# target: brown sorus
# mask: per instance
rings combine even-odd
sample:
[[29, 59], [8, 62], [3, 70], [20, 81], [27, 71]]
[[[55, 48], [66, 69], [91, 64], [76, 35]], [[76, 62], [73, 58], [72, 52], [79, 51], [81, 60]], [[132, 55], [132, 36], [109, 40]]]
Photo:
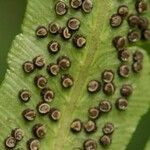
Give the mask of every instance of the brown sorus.
[[116, 107], [117, 109], [122, 111], [126, 110], [128, 105], [128, 101], [124, 98], [118, 98], [116, 101]]
[[82, 35], [76, 34], [73, 39], [73, 41], [76, 47], [81, 48], [85, 46], [86, 44], [86, 38]]
[[139, 23], [138, 28], [143, 31], [144, 30], [146, 30], [148, 28], [149, 24], [149, 20], [145, 17], [140, 17], [139, 19]]
[[90, 133], [95, 132], [97, 129], [96, 122], [92, 121], [93, 120], [88, 120], [88, 121], [84, 123], [84, 128], [85, 132]]
[[107, 146], [111, 144], [111, 139], [109, 135], [104, 135], [100, 137], [100, 144], [104, 145], [102, 146]]
[[100, 112], [106, 113], [111, 111], [112, 107], [112, 105], [110, 101], [106, 100], [102, 100], [99, 105], [99, 108]]
[[59, 109], [55, 108], [51, 108], [49, 116], [53, 121], [58, 121], [60, 119], [61, 115], [61, 113]]
[[144, 57], [142, 52], [138, 50], [136, 50], [133, 54], [133, 61], [136, 62], [142, 62]]
[[102, 79], [105, 83], [109, 83], [113, 81], [114, 77], [114, 72], [111, 70], [104, 70], [102, 74]]
[[46, 77], [42, 75], [37, 75], [34, 80], [36, 86], [40, 89], [42, 89], [46, 87], [47, 83], [48, 82]]
[[86, 140], [83, 144], [84, 150], [96, 150], [97, 149], [97, 145], [96, 141], [92, 139], [90, 139]]
[[97, 80], [93, 80], [89, 81], [89, 82], [87, 86], [87, 88], [88, 92], [93, 93], [95, 93], [101, 90], [101, 83]]
[[129, 32], [127, 38], [128, 36], [128, 41], [133, 43], [139, 41], [141, 39], [141, 35], [140, 31], [132, 30], [134, 31], [131, 31]]
[[31, 96], [31, 92], [28, 90], [24, 89], [20, 91], [19, 92], [19, 96], [20, 100], [24, 102], [28, 102], [30, 100]]
[[72, 36], [72, 34], [69, 28], [68, 27], [64, 27], [62, 30], [62, 36], [65, 40], [69, 40]]
[[147, 4], [148, 3], [144, 2], [144, 0], [141, 0], [137, 2], [136, 5], [136, 9], [139, 14], [144, 13], [147, 9]]
[[47, 37], [48, 33], [47, 28], [44, 26], [38, 26], [35, 32], [35, 33], [37, 37], [42, 38]]
[[117, 9], [118, 14], [122, 17], [126, 17], [128, 14], [129, 10], [128, 6], [124, 5], [120, 5], [122, 6], [119, 6], [118, 11]]
[[49, 113], [50, 111], [50, 105], [48, 103], [42, 102], [43, 103], [39, 103], [37, 107], [37, 109], [39, 113], [44, 115]]
[[103, 126], [102, 130], [104, 134], [112, 134], [114, 131], [114, 124], [112, 123], [107, 123]]
[[82, 10], [86, 13], [90, 13], [92, 10], [93, 6], [93, 2], [90, 0], [84, 0], [82, 3]]
[[68, 74], [65, 74], [61, 76], [61, 83], [64, 88], [69, 88], [73, 86], [74, 82], [73, 77], [72, 76]]
[[61, 1], [58, 1], [55, 6], [55, 10], [56, 14], [61, 16], [66, 14], [68, 11], [68, 6], [66, 5], [67, 4]]
[[54, 76], [58, 75], [58, 74], [60, 70], [60, 69], [58, 65], [54, 63], [50, 63], [47, 67], [47, 71], [49, 74], [50, 75]]
[[17, 128], [13, 130], [11, 134], [15, 139], [17, 141], [21, 141], [23, 139], [24, 135], [24, 132], [21, 128]]
[[119, 60], [123, 62], [127, 62], [128, 61], [130, 57], [130, 52], [126, 49], [124, 49], [118, 52], [118, 56]]
[[12, 136], [10, 136], [6, 138], [5, 141], [5, 146], [10, 149], [13, 149], [16, 145], [17, 144], [16, 139]]
[[142, 62], [133, 62], [132, 66], [132, 70], [136, 73], [138, 73], [143, 69], [143, 65]]
[[40, 56], [35, 57], [33, 60], [34, 65], [38, 68], [41, 68], [45, 66], [45, 61], [43, 56], [39, 55]]
[[58, 34], [60, 29], [60, 26], [55, 22], [51, 22], [48, 27], [50, 33], [53, 34]]
[[110, 23], [111, 27], [115, 28], [120, 26], [121, 25], [123, 21], [122, 17], [118, 14], [113, 14], [110, 19]]
[[32, 61], [28, 61], [24, 62], [22, 66], [25, 73], [30, 73], [34, 71], [34, 65]]
[[129, 97], [133, 92], [133, 88], [131, 84], [126, 84], [122, 85], [122, 86], [120, 90], [120, 94], [124, 97]]
[[79, 29], [80, 25], [80, 20], [76, 18], [70, 18], [67, 23], [68, 28], [71, 30], [75, 31]]
[[60, 56], [57, 60], [57, 65], [58, 65], [60, 69], [65, 70], [66, 70], [71, 67], [71, 62], [69, 58], [70, 57], [64, 56]]
[[27, 145], [29, 150], [39, 150], [40, 146], [40, 141], [37, 139], [33, 138], [27, 141]]
[[119, 76], [124, 77], [122, 78], [126, 78], [129, 77], [130, 69], [128, 65], [122, 64], [121, 64], [118, 69], [118, 72]]
[[88, 114], [89, 118], [94, 120], [98, 118], [99, 118], [100, 112], [98, 108], [96, 107], [91, 107], [90, 109], [89, 107]]
[[82, 129], [82, 123], [80, 119], [77, 119], [73, 120], [73, 121], [70, 126], [70, 129], [74, 132], [80, 132]]
[[54, 41], [49, 42], [48, 46], [47, 47], [50, 54], [55, 54], [59, 52], [61, 48], [61, 46], [58, 42], [53, 40]]
[[54, 99], [55, 95], [54, 91], [52, 89], [48, 88], [43, 88], [45, 89], [42, 89], [41, 93], [42, 99], [46, 102], [50, 102]]
[[45, 125], [44, 125], [40, 123], [39, 124], [35, 124], [33, 127], [33, 133], [36, 137], [40, 139], [44, 137], [46, 133], [47, 130], [46, 129]]
[[27, 120], [30, 121], [32, 121], [36, 118], [36, 114], [35, 110], [31, 109], [27, 108], [29, 109], [25, 109], [22, 113], [23, 117]]
[[73, 9], [77, 9], [81, 7], [82, 3], [82, 0], [70, 0], [70, 5]]
[[103, 91], [106, 95], [110, 95], [109, 96], [114, 94], [115, 92], [115, 88], [116, 90], [114, 83], [110, 82], [111, 83], [104, 83], [103, 87]]
[[150, 29], [147, 29], [143, 31], [142, 35], [145, 40], [150, 40]]
[[139, 16], [131, 14], [128, 18], [128, 23], [130, 27], [138, 27], [140, 22], [140, 20]]
[[123, 50], [126, 45], [127, 42], [126, 37], [122, 36], [117, 36], [113, 38], [113, 43], [114, 47], [118, 50]]

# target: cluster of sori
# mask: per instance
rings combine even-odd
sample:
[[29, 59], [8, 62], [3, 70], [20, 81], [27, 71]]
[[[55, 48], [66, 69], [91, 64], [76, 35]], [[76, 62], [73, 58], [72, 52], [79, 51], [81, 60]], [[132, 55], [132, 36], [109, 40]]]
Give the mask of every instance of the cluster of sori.
[[[105, 69], [101, 74], [101, 81], [97, 79], [90, 80], [87, 85], [87, 90], [90, 94], [94, 94], [98, 93], [102, 90], [106, 96], [113, 96], [118, 87], [114, 83], [115, 74], [118, 74], [119, 77], [123, 79], [129, 79], [129, 76], [132, 70], [136, 74], [141, 72], [143, 68], [143, 60], [144, 56], [142, 52], [138, 49], [132, 53], [128, 50], [127, 45], [138, 42], [140, 40], [150, 40], [150, 29], [148, 29], [149, 23], [147, 18], [141, 16], [147, 9], [147, 3], [142, 0], [136, 1], [135, 8], [137, 14], [129, 14], [129, 9], [127, 5], [123, 5], [119, 6], [116, 13], [112, 15], [109, 21], [111, 28], [115, 30], [120, 27], [124, 20], [127, 20], [129, 27], [129, 32], [127, 36], [121, 36], [119, 35], [113, 38], [112, 44], [117, 51], [117, 57], [121, 63], [116, 71], [111, 69]], [[83, 128], [86, 133], [92, 133], [96, 131], [98, 127], [97, 128], [96, 120], [103, 114], [110, 112], [112, 109], [113, 104], [109, 99], [104, 99], [100, 101], [98, 106], [93, 107], [89, 108], [88, 112], [88, 116], [89, 120], [87, 122], [83, 122], [78, 118], [74, 119], [71, 123], [70, 127], [71, 131], [77, 133], [82, 131]], [[129, 96], [133, 94], [133, 88], [132, 84], [126, 83], [122, 84], [119, 90], [120, 96], [119, 95], [114, 104], [116, 109], [119, 111], [123, 111], [127, 110], [128, 105], [129, 101], [128, 100]], [[112, 139], [112, 134], [115, 128], [114, 124], [111, 122], [107, 122], [102, 129], [103, 135], [99, 139], [99, 143], [103, 146], [110, 146]], [[83, 144], [83, 149], [86, 150], [97, 150], [97, 140], [92, 139], [88, 138], [90, 139], [85, 140]], [[131, 54], [132, 56], [132, 66], [129, 65]], [[75, 148], [81, 150], [82, 148]]]
[[[143, 68], [143, 60], [144, 56], [142, 52], [137, 49], [134, 53], [131, 53], [127, 47], [127, 44], [137, 43], [140, 40], [150, 40], [150, 29], [148, 29], [149, 24], [148, 19], [141, 15], [147, 10], [147, 4], [142, 0], [138, 0], [135, 5], [136, 14], [129, 14], [129, 10], [128, 6], [124, 5], [119, 6], [116, 13], [112, 15], [109, 21], [112, 30], [115, 30], [123, 24], [123, 21], [127, 20], [129, 27], [129, 32], [127, 36], [123, 36], [119, 35], [113, 38], [112, 43], [116, 50], [117, 50], [117, 54], [120, 64], [117, 71], [109, 68], [104, 69], [100, 76], [100, 79], [94, 79], [90, 80], [87, 84], [87, 90], [89, 94], [94, 94], [99, 93], [101, 90], [105, 96], [113, 96], [117, 88], [116, 84], [114, 80], [116, 78], [116, 74], [118, 74], [118, 77], [128, 79], [132, 70], [136, 74], [141, 72]], [[38, 114], [42, 116], [48, 116], [52, 121], [57, 122], [61, 117], [61, 111], [57, 107], [53, 107], [51, 103], [57, 95], [53, 89], [49, 87], [48, 82], [48, 76], [41, 74], [39, 74], [34, 77], [33, 81], [37, 89], [39, 89], [39, 96], [41, 97], [41, 101], [37, 104], [36, 108], [27, 108], [21, 112], [24, 120], [28, 122], [31, 122], [35, 120]], [[22, 68], [25, 74], [25, 75], [29, 75], [36, 71], [44, 69], [49, 76], [54, 77], [58, 75], [62, 70], [63, 74], [60, 75], [60, 83], [63, 89], [70, 89], [75, 83], [74, 79], [72, 75], [64, 72], [68, 70], [72, 65], [70, 57], [65, 55], [58, 56], [56, 62], [54, 62], [47, 64], [44, 56], [40, 55], [36, 55], [32, 60], [28, 60], [22, 63]], [[72, 41], [73, 45], [78, 49], [81, 49], [85, 47], [87, 43], [86, 36], [81, 34], [78, 32], [82, 24], [81, 20], [80, 20], [74, 16], [67, 19], [66, 25], [62, 27], [56, 22], [50, 22], [47, 27], [42, 25], [38, 26], [35, 30], [35, 35], [38, 40], [48, 37], [48, 34], [56, 36], [56, 35], [60, 35], [60, 37], [66, 41]], [[98, 130], [97, 121], [103, 114], [109, 113], [112, 109], [113, 103], [107, 99], [102, 99], [97, 106], [92, 107], [88, 108], [88, 120], [85, 122], [81, 121], [78, 117], [71, 121], [69, 129], [73, 133], [80, 133], [83, 129], [86, 134], [90, 134], [94, 133]], [[93, 7], [93, 0], [70, 0], [69, 4], [68, 4], [62, 0], [60, 1], [56, 1], [54, 9], [57, 17], [61, 17], [65, 16], [72, 9], [75, 11], [79, 11], [85, 14], [91, 14]], [[27, 149], [32, 150], [40, 150], [40, 140], [44, 138], [47, 132], [47, 128], [45, 124], [41, 123], [34, 123], [32, 128], [33, 136], [27, 142]], [[114, 104], [116, 109], [120, 111], [125, 111], [128, 106], [128, 100], [129, 96], [133, 94], [133, 89], [132, 84], [122, 84], [119, 90], [120, 94]], [[103, 146], [109, 146], [112, 140], [112, 136], [115, 129], [114, 123], [110, 122], [106, 122], [102, 128], [103, 135], [99, 136], [98, 143]], [[6, 148], [11, 149], [15, 147], [17, 143], [23, 139], [24, 133], [22, 129], [18, 128], [12, 131], [12, 134], [5, 139], [5, 144]], [[47, 45], [48, 52], [51, 56], [55, 56], [61, 51], [62, 47], [59, 41], [51, 40]], [[74, 148], [77, 150], [97, 150], [97, 140], [91, 139], [93, 138], [89, 138], [84, 140], [82, 147]], [[19, 99], [23, 104], [27, 103], [31, 100], [33, 95], [32, 91], [26, 88], [22, 88], [18, 94]], [[129, 65], [129, 60], [132, 54], [132, 66]]]
[[16, 128], [11, 131], [11, 135], [10, 135], [5, 139], [5, 143], [6, 147], [11, 149], [15, 147], [16, 146], [18, 142], [22, 140], [24, 136], [24, 131], [20, 128]]
[[[33, 80], [36, 87], [40, 90], [39, 94], [42, 100], [38, 103], [36, 109], [28, 108], [22, 111], [22, 115], [25, 121], [31, 122], [34, 121], [38, 114], [43, 116], [48, 115], [50, 119], [56, 122], [60, 119], [61, 115], [61, 111], [57, 108], [50, 105], [50, 104], [54, 99], [56, 95], [53, 89], [48, 86], [48, 77], [41, 74], [37, 74]], [[41, 25], [36, 28], [35, 33], [37, 39], [41, 39], [46, 38], [48, 34], [57, 35], [59, 34], [63, 39], [67, 40], [72, 39], [74, 46], [79, 49], [83, 48], [86, 44], [86, 40], [85, 36], [77, 33], [81, 25], [81, 21], [77, 18], [73, 17], [68, 19], [65, 27], [61, 27], [57, 22], [53, 22], [49, 23], [48, 27]], [[57, 57], [57, 63], [53, 62], [46, 65], [45, 57], [41, 55], [38, 55], [31, 60], [25, 61], [22, 65], [23, 70], [26, 75], [28, 75], [38, 70], [45, 69], [48, 74], [53, 77], [58, 75], [62, 71], [67, 71], [71, 66], [71, 61], [69, 57], [65, 55]], [[71, 0], [69, 5], [62, 1], [57, 1], [55, 4], [55, 12], [57, 16], [63, 16], [68, 13], [69, 9], [80, 10], [84, 13], [87, 14], [91, 12], [93, 7], [93, 4], [91, 0]], [[42, 123], [37, 123], [33, 125], [32, 131], [34, 136], [27, 141], [27, 148], [30, 150], [36, 150], [40, 149], [40, 140], [43, 139], [47, 131], [46, 125]], [[23, 137], [23, 132], [20, 128], [16, 128], [12, 135], [6, 138], [5, 143], [6, 148], [10, 148], [11, 149], [15, 147], [18, 141], [20, 141]], [[19, 100], [23, 103], [29, 103], [33, 95], [32, 91], [26, 88], [22, 88], [18, 94]], [[61, 77], [60, 82], [63, 88], [68, 89], [74, 85], [74, 81], [73, 77], [69, 74], [62, 74]], [[55, 55], [61, 50], [61, 46], [59, 42], [55, 40], [53, 40], [48, 43], [47, 47], [49, 55]]]

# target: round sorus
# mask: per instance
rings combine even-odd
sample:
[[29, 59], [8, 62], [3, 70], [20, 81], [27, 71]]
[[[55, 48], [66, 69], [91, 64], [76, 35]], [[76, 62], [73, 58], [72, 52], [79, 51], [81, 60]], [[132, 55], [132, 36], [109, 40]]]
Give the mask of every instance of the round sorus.
[[95, 80], [91, 80], [91, 82], [90, 80], [87, 86], [87, 88], [88, 92], [93, 93], [95, 93], [101, 90], [101, 83], [99, 81]]
[[126, 37], [122, 36], [117, 36], [113, 38], [113, 43], [114, 47], [118, 50], [123, 50], [126, 45], [127, 42]]
[[96, 150], [97, 149], [97, 145], [96, 141], [93, 140], [93, 139], [90, 139], [86, 140], [83, 144], [84, 150]]
[[40, 148], [40, 141], [37, 139], [34, 138], [30, 139], [28, 142], [27, 140], [27, 145], [29, 150], [39, 150]]
[[82, 3], [82, 10], [86, 13], [90, 13], [92, 10], [93, 6], [93, 2], [90, 0], [84, 0]]
[[123, 84], [120, 90], [120, 94], [125, 97], [129, 97], [133, 92], [133, 88], [132, 85], [128, 84], [124, 84], [124, 86]]
[[99, 105], [99, 108], [100, 112], [106, 113], [111, 111], [112, 107], [112, 105], [110, 101], [106, 100], [102, 100]]
[[20, 100], [24, 102], [28, 102], [30, 100], [31, 96], [31, 92], [28, 90], [24, 89], [20, 91], [19, 92], [19, 96]]
[[142, 0], [138, 1], [136, 4], [136, 8], [137, 12], [141, 14], [142, 13], [144, 13], [147, 9], [147, 3]]
[[124, 49], [118, 52], [118, 56], [119, 60], [123, 62], [127, 62], [128, 61], [130, 57], [130, 52], [126, 49]]
[[111, 83], [105, 83], [103, 86], [103, 92], [107, 95], [109, 96], [114, 94], [115, 92], [115, 88], [116, 90], [114, 83], [110, 82]]
[[82, 0], [70, 0], [70, 5], [73, 9], [77, 9], [81, 7], [82, 3]]
[[47, 83], [48, 82], [46, 77], [42, 75], [39, 75], [35, 77], [34, 81], [36, 86], [40, 89], [42, 89], [46, 87]]
[[37, 28], [35, 32], [36, 36], [40, 38], [42, 38], [47, 37], [48, 33], [47, 28], [44, 26], [41, 26], [37, 27]]
[[120, 5], [122, 6], [119, 6], [118, 11], [117, 11], [120, 16], [122, 17], [126, 17], [128, 14], [129, 10], [128, 6], [124, 5]]
[[103, 126], [102, 130], [104, 134], [112, 134], [114, 131], [114, 124], [112, 123], [107, 123]]
[[96, 123], [94, 121], [90, 120], [88, 120], [88, 121], [84, 123], [84, 128], [85, 132], [90, 133], [95, 132], [97, 129]]
[[24, 131], [22, 129], [18, 128], [17, 128], [13, 130], [11, 135], [14, 137], [16, 141], [21, 141], [23, 139], [24, 135]]
[[101, 135], [99, 142], [100, 140], [100, 144], [104, 145], [102, 146], [107, 146], [111, 144], [111, 139], [109, 135], [103, 135], [102, 137]]
[[37, 138], [42, 139], [45, 135], [47, 130], [46, 129], [45, 125], [38, 123], [40, 124], [35, 124], [33, 127], [33, 133]]
[[82, 124], [81, 120], [77, 119], [73, 120], [73, 121], [70, 126], [70, 129], [74, 132], [80, 132], [82, 129]]
[[54, 91], [52, 89], [48, 88], [43, 88], [45, 89], [42, 89], [41, 93], [42, 99], [46, 102], [50, 102], [54, 99], [55, 95]]
[[43, 103], [39, 103], [37, 107], [37, 109], [39, 113], [44, 115], [49, 113], [50, 111], [50, 105], [48, 103], [42, 102]]
[[68, 11], [68, 7], [64, 2], [60, 1], [58, 1], [55, 6], [55, 10], [56, 14], [61, 16], [66, 14]]
[[66, 70], [71, 67], [71, 62], [69, 58], [70, 57], [64, 56], [60, 56], [57, 60], [57, 64], [61, 70]]
[[65, 75], [62, 75], [61, 79], [61, 83], [64, 88], [69, 88], [73, 86], [74, 82], [73, 77], [72, 76], [68, 74], [63, 74]]
[[67, 23], [68, 28], [71, 30], [75, 31], [79, 29], [80, 25], [80, 20], [76, 18], [70, 18]]
[[53, 40], [54, 41], [49, 42], [48, 46], [47, 47], [50, 54], [55, 54], [59, 52], [61, 48], [61, 46], [58, 42]]
[[75, 35], [73, 39], [73, 41], [76, 47], [81, 48], [85, 46], [86, 44], [86, 38], [82, 35]]
[[17, 143], [16, 144], [16, 139], [12, 136], [10, 136], [6, 138], [5, 141], [5, 145], [6, 147], [11, 149], [15, 147]]
[[123, 21], [121, 16], [118, 14], [113, 14], [110, 19], [110, 23], [111, 27], [115, 28], [120, 26], [121, 25]]
[[40, 56], [35, 57], [33, 60], [34, 65], [38, 68], [43, 68], [45, 65], [45, 61], [43, 56], [39, 55]]
[[35, 110], [31, 109], [27, 108], [29, 109], [25, 109], [22, 113], [23, 117], [27, 120], [30, 121], [32, 121], [36, 118], [36, 114]]
[[96, 107], [91, 107], [90, 109], [89, 107], [88, 114], [89, 118], [94, 120], [98, 118], [99, 118], [100, 112], [98, 108]]
[[27, 61], [23, 63], [22, 67], [25, 73], [30, 73], [34, 71], [34, 65], [32, 61]]
[[141, 38], [141, 33], [138, 31], [132, 31], [128, 33], [128, 38], [129, 42], [133, 42], [132, 43], [139, 41]]
[[123, 64], [119, 66], [118, 71], [119, 76], [124, 77], [122, 78], [126, 78], [129, 77], [130, 69], [128, 66], [129, 65], [125, 65]]
[[54, 76], [58, 75], [58, 74], [60, 71], [60, 69], [58, 65], [54, 63], [50, 63], [47, 67], [47, 71], [49, 74], [50, 75]]
[[59, 33], [60, 27], [56, 22], [51, 22], [48, 27], [49, 31], [51, 34], [55, 34]]
[[51, 108], [49, 116], [53, 121], [58, 121], [60, 119], [61, 115], [61, 113], [59, 109], [55, 108]]
[[116, 107], [118, 110], [125, 111], [127, 109], [128, 105], [128, 101], [124, 98], [118, 98], [116, 102]]
[[105, 83], [109, 83], [113, 81], [114, 77], [114, 72], [111, 70], [104, 70], [102, 74], [102, 79]]

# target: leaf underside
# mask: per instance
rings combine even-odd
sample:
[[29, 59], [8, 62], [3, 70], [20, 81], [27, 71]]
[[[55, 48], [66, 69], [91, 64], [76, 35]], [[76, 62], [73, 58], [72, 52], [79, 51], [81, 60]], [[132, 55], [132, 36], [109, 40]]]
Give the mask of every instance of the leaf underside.
[[[119, 34], [122, 35], [126, 35], [129, 28], [125, 20], [123, 24], [119, 29], [112, 29], [109, 25], [109, 18], [116, 10], [120, 4], [128, 4], [131, 13], [135, 13], [134, 6], [134, 2], [131, 0], [126, 0], [126, 2], [105, 0], [101, 2], [98, 0], [93, 1], [94, 8], [91, 14], [87, 15], [81, 12], [82, 11], [69, 10], [68, 14], [63, 17], [56, 16], [54, 10], [55, 0], [44, 0], [40, 1], [36, 0], [28, 0], [28, 4], [24, 22], [22, 26], [22, 33], [16, 37], [12, 45], [8, 58], [9, 69], [8, 69], [3, 83], [0, 89], [0, 124], [1, 128], [0, 143], [1, 150], [5, 149], [3, 141], [10, 133], [13, 128], [19, 127], [23, 129], [25, 133], [25, 138], [16, 146], [22, 150], [26, 150], [26, 142], [29, 138], [33, 137], [32, 132], [32, 126], [36, 123], [44, 123], [47, 127], [47, 133], [45, 138], [41, 142], [41, 150], [70, 150], [76, 147], [82, 147], [82, 143], [88, 138], [92, 138], [98, 141], [99, 138], [102, 134], [101, 129], [106, 122], [110, 122], [114, 123], [116, 129], [113, 135], [111, 146], [107, 147], [108, 150], [125, 150], [140, 119], [148, 110], [150, 105], [150, 92], [148, 92], [150, 80], [150, 56], [147, 51], [140, 47], [132, 46], [128, 46], [131, 53], [138, 49], [142, 51], [144, 55], [144, 67], [141, 73], [137, 74], [131, 73], [128, 79], [121, 79], [116, 73], [114, 82], [117, 88], [116, 93], [112, 96], [105, 96], [102, 91], [97, 94], [91, 95], [87, 93], [86, 86], [89, 80], [94, 79], [100, 80], [101, 74], [104, 69], [112, 69], [115, 73], [120, 63], [117, 57], [116, 49], [113, 47], [111, 42], [113, 37]], [[36, 74], [41, 74], [48, 77], [48, 85], [55, 91], [56, 95], [55, 99], [51, 104], [51, 106], [55, 106], [61, 110], [62, 116], [58, 123], [52, 121], [46, 116], [40, 116], [39, 114], [34, 122], [26, 122], [22, 117], [21, 112], [27, 108], [35, 108], [38, 103], [41, 99], [39, 90], [35, 86], [33, 80]], [[66, 20], [71, 17], [76, 17], [81, 20], [81, 29], [77, 32], [87, 36], [87, 45], [82, 49], [78, 49], [73, 46], [71, 40], [65, 42], [61, 37], [49, 35], [47, 38], [39, 40], [35, 36], [35, 30], [39, 24], [47, 26], [51, 21], [56, 21], [62, 26], [66, 26]], [[88, 135], [83, 132], [74, 135], [70, 130], [69, 126], [73, 119], [79, 118], [83, 121], [88, 120], [87, 112], [89, 107], [99, 105], [100, 100], [107, 98], [113, 103], [113, 108], [110, 113], [102, 116], [97, 122], [98, 129], [96, 133]], [[57, 77], [49, 77], [45, 69], [35, 71], [30, 75], [26, 75], [22, 70], [22, 63], [28, 60], [30, 60], [39, 55], [43, 55], [47, 63], [55, 62], [58, 57], [62, 55], [67, 55], [71, 60], [72, 66], [67, 72], [61, 72]], [[120, 96], [119, 89], [123, 83], [131, 83], [134, 89], [133, 95], [129, 99], [129, 106], [127, 111], [123, 112], [117, 111], [114, 105], [116, 99]], [[74, 77], [75, 83], [71, 89], [64, 90], [60, 84], [60, 76], [64, 73], [69, 73]], [[23, 104], [18, 100], [18, 91], [23, 88], [26, 88], [32, 91], [32, 98], [29, 103]], [[50, 55], [47, 50], [47, 45], [51, 40], [55, 40], [59, 41], [62, 47], [61, 51], [55, 56]], [[105, 149], [100, 145], [98, 144], [98, 149]], [[150, 12], [144, 15], [150, 16]], [[69, 2], [65, 0], [67, 4]], [[131, 59], [129, 63], [131, 65]]]

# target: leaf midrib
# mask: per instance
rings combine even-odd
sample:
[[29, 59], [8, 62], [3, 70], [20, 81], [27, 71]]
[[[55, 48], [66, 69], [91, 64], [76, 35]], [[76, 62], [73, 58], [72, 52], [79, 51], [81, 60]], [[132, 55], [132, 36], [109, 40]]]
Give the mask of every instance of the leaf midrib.
[[[84, 56], [85, 56], [81, 67], [80, 68], [79, 72], [75, 75], [75, 84], [72, 88], [68, 97], [68, 100], [66, 100], [66, 103], [62, 110], [62, 117], [59, 123], [59, 129], [57, 129], [58, 132], [53, 144], [51, 145], [52, 149], [53, 150], [57, 147], [57, 149], [64, 149], [65, 147], [65, 145], [70, 129], [69, 127], [71, 122], [73, 119], [73, 115], [76, 107], [78, 103], [79, 102], [83, 92], [88, 92], [84, 89], [86, 89], [86, 87], [82, 87], [85, 85], [85, 81], [86, 81], [89, 75], [90, 69], [92, 69], [92, 65], [91, 65], [94, 59], [93, 59], [97, 53], [98, 52], [100, 52], [99, 49], [100, 38], [101, 38], [100, 33], [101, 31], [98, 22], [99, 20], [97, 19], [95, 23], [92, 23], [96, 26], [92, 26], [91, 35], [89, 39], [88, 40], [90, 41], [87, 45], [85, 49], [81, 49], [84, 51], [85, 50], [86, 52]], [[94, 15], [94, 18], [100, 18], [99, 15], [103, 10], [101, 9], [99, 9], [99, 13], [98, 11], [95, 17]], [[98, 6], [96, 7], [101, 8], [105, 8], [105, 11], [108, 11], [106, 10], [106, 6], [104, 7], [100, 6], [100, 3], [97, 3]], [[107, 3], [103, 3], [103, 5], [107, 5]], [[93, 43], [94, 47], [93, 48], [91, 43]], [[98, 31], [96, 30], [99, 29]], [[96, 39], [94, 38], [97, 37]], [[58, 141], [60, 142], [57, 142]]]

